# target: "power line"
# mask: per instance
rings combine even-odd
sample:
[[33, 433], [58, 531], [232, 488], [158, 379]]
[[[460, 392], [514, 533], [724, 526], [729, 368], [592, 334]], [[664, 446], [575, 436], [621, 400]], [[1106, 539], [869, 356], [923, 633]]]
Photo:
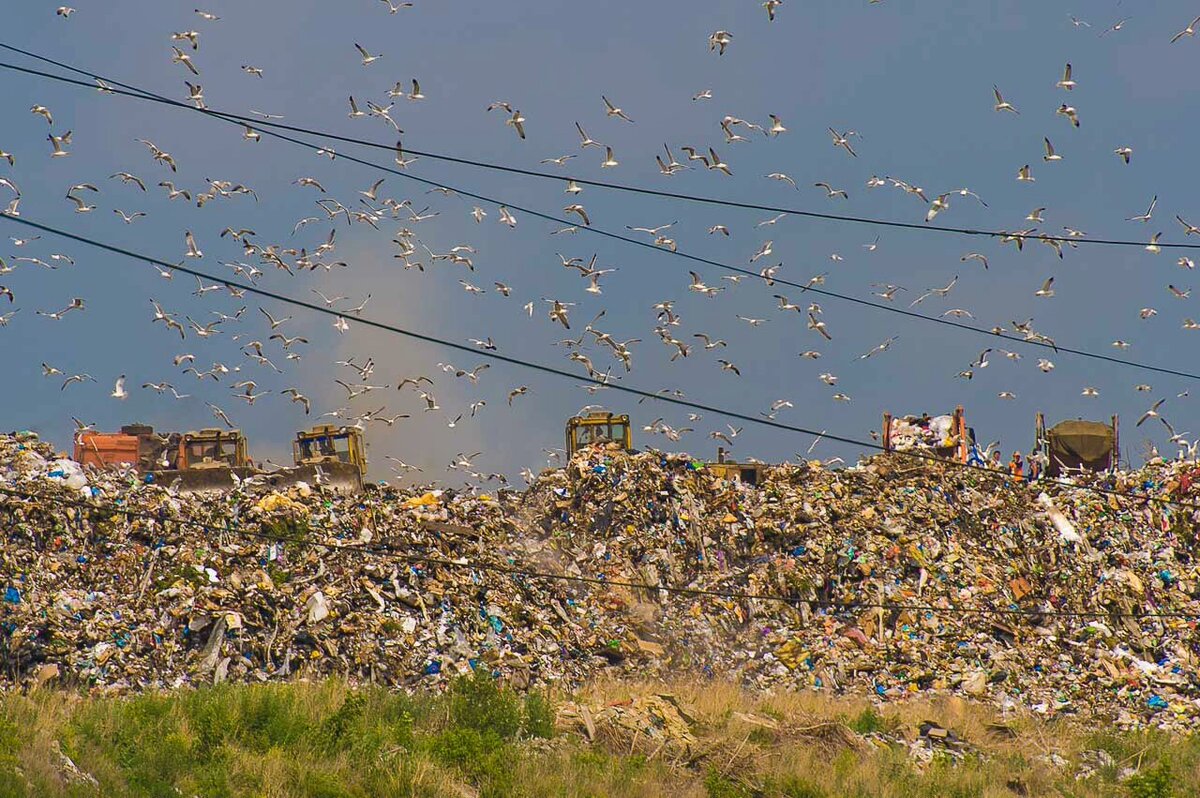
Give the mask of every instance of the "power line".
[[[718, 407], [680, 397], [611, 382], [609, 378], [574, 374], [566, 370], [439, 338], [370, 319], [356, 317], [358, 323], [425, 342], [471, 353], [477, 356], [576, 381], [581, 380], [616, 391], [768, 427], [811, 436], [893, 455], [982, 473], [995, 478], [1004, 478], [1002, 474], [988, 467], [948, 460], [917, 450], [886, 449], [880, 444], [781, 422], [773, 419]], [[164, 261], [86, 237], [64, 231], [24, 218], [0, 215], [0, 219], [22, 225], [166, 269], [191, 275], [297, 307], [344, 319], [345, 314], [330, 308], [241, 282]], [[1134, 500], [1200, 510], [1200, 504], [1131, 493], [1095, 485], [1077, 485], [1069, 481], [1044, 478], [1040, 482]]]
[[[405, 153], [445, 162], [560, 182], [571, 180], [581, 185], [676, 200], [748, 210], [786, 214], [805, 218], [978, 237], [1000, 238], [1015, 237], [1015, 232], [970, 228], [963, 228], [809, 211], [785, 207], [742, 202], [698, 195], [666, 191], [523, 168], [403, 147]], [[106, 87], [102, 90], [139, 99], [150, 100], [233, 120], [256, 128], [265, 127], [305, 134], [370, 148], [395, 152], [396, 146], [332, 133], [188, 105], [117, 81], [112, 81], [83, 69], [0, 42], [0, 47], [30, 57], [130, 90], [126, 92]], [[1134, 247], [1146, 247], [1146, 242], [1123, 239], [1099, 239], [1079, 237], [1024, 234], [1018, 237], [1062, 243]], [[1159, 247], [1191, 250], [1200, 249], [1200, 244], [1174, 243], [1158, 243]], [[54, 76], [0, 62], [0, 67], [58, 79]], [[90, 88], [99, 88], [94, 85], [80, 84]]]
[[0, 495], [59, 503], [84, 509], [106, 511], [116, 515], [194, 527], [207, 532], [236, 533], [274, 543], [286, 543], [337, 551], [389, 556], [405, 562], [504, 574], [510, 576], [612, 587], [621, 587], [703, 598], [772, 601], [792, 605], [806, 604], [812, 607], [838, 612], [875, 609], [897, 611], [932, 612], [962, 615], [1009, 615], [1035, 617], [1162, 619], [1200, 619], [1200, 613], [1159, 612], [1137, 613], [1114, 611], [1079, 611], [1010, 607], [977, 608], [973, 607], [944, 607], [936, 605], [906, 603], [860, 602], [842, 603], [778, 595], [648, 584], [606, 578], [528, 570], [481, 563], [473, 563], [465, 558], [453, 559], [406, 554], [384, 544], [331, 544], [312, 540], [254, 532], [242, 526], [236, 528], [220, 527], [180, 518], [165, 518], [157, 514], [63, 496], [55, 496], [0, 487]]
[[[446, 189], [456, 194], [492, 204], [508, 207], [531, 216], [658, 252], [672, 255], [716, 268], [763, 280], [769, 285], [782, 285], [862, 306], [1010, 342], [1028, 345], [1155, 373], [1200, 381], [1200, 374], [1128, 360], [1100, 353], [1069, 347], [1048, 339], [1017, 336], [936, 316], [929, 316], [909, 310], [776, 277], [769, 278], [750, 270], [653, 244], [592, 226], [578, 227], [565, 219], [423, 178], [349, 155], [337, 154], [340, 158], [432, 187]], [[131, 90], [112, 89], [106, 82], [100, 90], [136, 99], [149, 100], [192, 111], [198, 111], [208, 116], [240, 126], [247, 126], [246, 121], [258, 126], [258, 122], [247, 118], [194, 107], [115, 81], [111, 83]], [[91, 89], [98, 87], [65, 77], [0, 62], [0, 67]], [[0, 48], [7, 48], [102, 81], [105, 79], [74, 67], [0, 43]], [[320, 146], [269, 130], [262, 130], [263, 134], [316, 151], [323, 150]], [[311, 135], [327, 135], [313, 131]]]

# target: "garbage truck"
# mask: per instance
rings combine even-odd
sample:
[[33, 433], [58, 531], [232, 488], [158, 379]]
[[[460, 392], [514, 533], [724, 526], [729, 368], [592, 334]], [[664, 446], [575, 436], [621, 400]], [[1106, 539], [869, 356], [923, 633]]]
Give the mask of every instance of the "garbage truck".
[[964, 409], [960, 404], [951, 414], [931, 416], [927, 413], [919, 415], [894, 416], [886, 411], [883, 415], [881, 436], [883, 449], [888, 452], [897, 451], [922, 450], [941, 458], [962, 463], [967, 463], [975, 440], [974, 430], [966, 425]]
[[1038, 412], [1035, 421], [1035, 449], [1041, 457], [1048, 477], [1055, 478], [1069, 471], [1083, 471], [1102, 472], [1117, 469], [1119, 457], [1119, 417], [1113, 414], [1108, 424], [1080, 419], [1062, 421], [1047, 431], [1044, 414]]

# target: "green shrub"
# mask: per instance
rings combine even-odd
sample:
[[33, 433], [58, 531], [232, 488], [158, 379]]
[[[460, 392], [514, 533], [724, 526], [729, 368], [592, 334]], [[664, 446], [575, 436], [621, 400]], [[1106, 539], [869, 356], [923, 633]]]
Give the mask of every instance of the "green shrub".
[[444, 731], [435, 736], [427, 745], [428, 753], [439, 761], [460, 771], [481, 791], [481, 796], [499, 796], [509, 794], [514, 783], [516, 754], [495, 730], [484, 731], [468, 727], [456, 727]]
[[825, 790], [797, 776], [792, 775], [785, 778], [775, 786], [782, 798], [827, 798], [828, 795]]
[[751, 798], [752, 792], [746, 787], [733, 781], [714, 768], [710, 768], [706, 773], [703, 784], [708, 798]]
[[859, 715], [848, 722], [848, 727], [857, 733], [862, 735], [879, 732], [884, 729], [885, 725], [884, 718], [877, 713], [873, 707], [866, 707]]
[[1152, 769], [1128, 779], [1125, 785], [1131, 798], [1172, 798], [1175, 794], [1173, 787], [1174, 779], [1169, 763], [1161, 762]]
[[524, 734], [529, 737], [549, 739], [555, 736], [555, 714], [554, 707], [544, 692], [532, 691], [526, 695], [524, 703]]
[[522, 708], [519, 700], [513, 693], [501, 689], [485, 668], [479, 667], [469, 676], [459, 677], [450, 686], [450, 716], [454, 726], [473, 730], [483, 733], [494, 733], [500, 738], [506, 740], [516, 737], [522, 726]]

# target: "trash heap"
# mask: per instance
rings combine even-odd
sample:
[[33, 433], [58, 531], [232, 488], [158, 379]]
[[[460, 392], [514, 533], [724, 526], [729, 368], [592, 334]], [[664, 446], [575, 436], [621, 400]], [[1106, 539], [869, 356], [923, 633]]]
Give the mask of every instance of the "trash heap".
[[[0, 684], [15, 688], [54, 682], [117, 691], [333, 675], [405, 688], [439, 686], [454, 674], [485, 666], [518, 687], [552, 683], [576, 684], [599, 674], [733, 679], [752, 687], [868, 692], [885, 702], [918, 693], [956, 693], [1000, 706], [1110, 719], [1123, 726], [1196, 727], [1200, 721], [1199, 561], [1200, 465], [1157, 461], [1135, 472], [1077, 477], [1078, 485], [1010, 482], [1007, 476], [885, 454], [838, 471], [811, 462], [770, 468], [758, 487], [720, 479], [684, 456], [595, 447], [540, 475], [527, 490], [490, 494], [373, 486], [351, 498], [302, 484], [280, 493], [248, 481], [229, 493], [179, 495], [125, 471], [85, 472], [31, 436], [0, 437]], [[1084, 481], [1131, 497], [1086, 490]], [[1167, 496], [1193, 507], [1146, 501]]]

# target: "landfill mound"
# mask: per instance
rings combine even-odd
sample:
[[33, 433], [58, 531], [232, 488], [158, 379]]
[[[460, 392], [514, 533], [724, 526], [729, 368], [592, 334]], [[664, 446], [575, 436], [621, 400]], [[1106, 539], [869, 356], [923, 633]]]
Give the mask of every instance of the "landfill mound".
[[[403, 688], [434, 687], [475, 667], [487, 667], [518, 688], [551, 683], [579, 684], [596, 675], [679, 675], [731, 679], [750, 686], [867, 692], [885, 701], [917, 693], [957, 693], [1005, 707], [1107, 718], [1123, 726], [1192, 727], [1200, 714], [1196, 541], [1198, 464], [1153, 462], [1139, 471], [1076, 477], [1129, 496], [1052, 483], [1011, 483], [1002, 475], [882, 455], [840, 471], [809, 463], [771, 467], [758, 487], [719, 479], [685, 456], [597, 447], [581, 452], [564, 468], [543, 472], [527, 490], [484, 494], [375, 486], [351, 498], [302, 484], [281, 493], [248, 480], [226, 495], [178, 495], [129, 471], [86, 472], [31, 435], [0, 437], [0, 589], [0, 685], [12, 689], [52, 683], [128, 692], [200, 684], [337, 676]], [[1184, 505], [1147, 501], [1168, 496]]]

